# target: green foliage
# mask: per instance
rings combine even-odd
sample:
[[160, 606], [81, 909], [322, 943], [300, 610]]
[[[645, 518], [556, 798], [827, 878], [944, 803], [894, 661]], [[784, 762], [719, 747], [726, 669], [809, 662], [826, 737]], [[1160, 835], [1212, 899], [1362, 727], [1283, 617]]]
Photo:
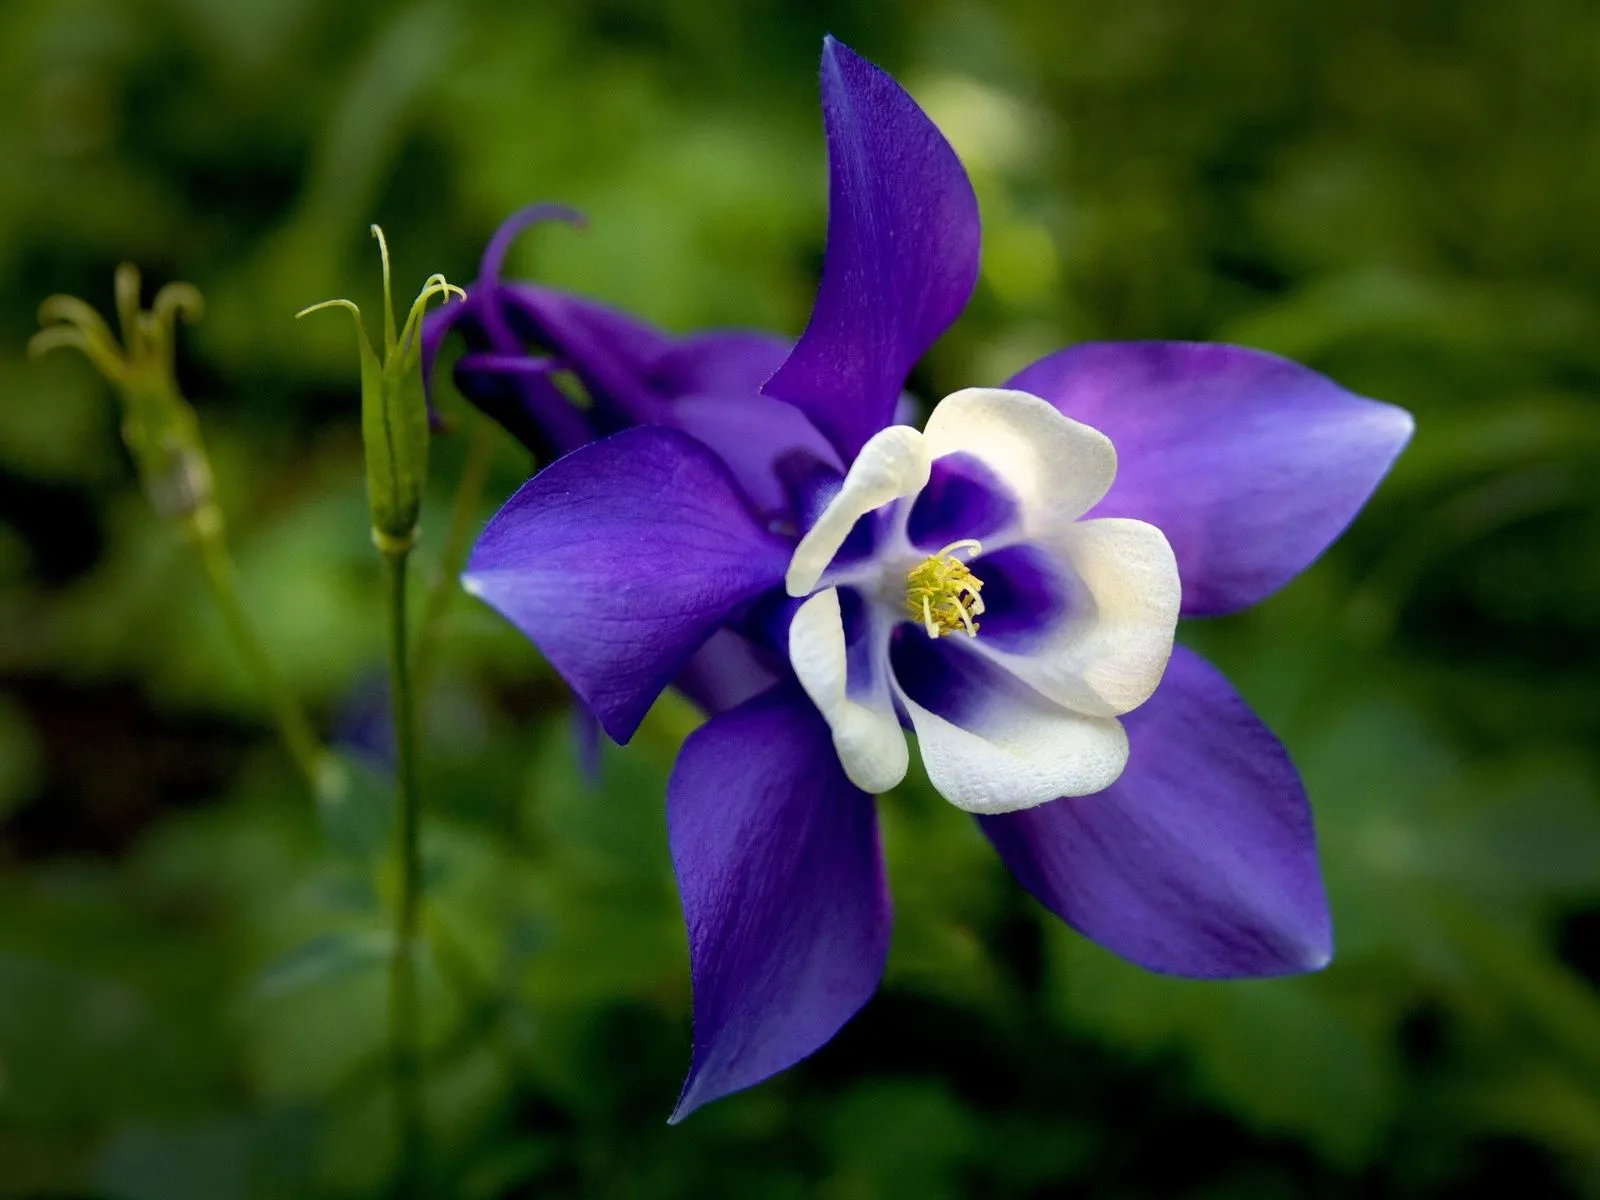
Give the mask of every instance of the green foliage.
[[[234, 652], [183, 544], [138, 495], [108, 392], [82, 363], [23, 360], [39, 300], [62, 291], [109, 309], [112, 266], [138, 260], [152, 285], [191, 279], [210, 310], [178, 345], [178, 376], [204, 430], [250, 616], [283, 673], [332, 736], [370, 724], [382, 657], [380, 581], [362, 495], [361, 406], [344, 327], [291, 316], [332, 294], [380, 311], [366, 224], [394, 234], [398, 277], [467, 279], [492, 227], [523, 203], [556, 199], [587, 212], [588, 230], [549, 229], [518, 243], [511, 270], [625, 305], [672, 329], [746, 322], [796, 332], [810, 305], [825, 224], [815, 56], [827, 29], [896, 72], [947, 131], [971, 168], [986, 218], [983, 272], [974, 304], [913, 383], [930, 400], [1088, 337], [1209, 337], [1277, 349], [1418, 415], [1417, 440], [1355, 527], [1310, 573], [1253, 613], [1184, 629], [1282, 735], [1311, 787], [1334, 908], [1338, 955], [1316, 978], [1204, 985], [1139, 973], [1063, 929], [1016, 889], [968, 821], [913, 780], [881, 805], [898, 923], [884, 992], [808, 1064], [667, 1129], [691, 1036], [686, 948], [663, 831], [665, 773], [694, 716], [669, 699], [593, 782], [579, 770], [561, 686], [522, 639], [463, 597], [442, 618], [426, 715], [424, 1054], [436, 1196], [666, 1197], [1592, 1195], [1600, 1178], [1600, 373], [1600, 110], [1593, 101], [1599, 13], [1579, 0], [1503, 5], [1040, 0], [883, 6], [720, 0], [714, 3], [315, 5], [299, 0], [17, 0], [0, 10], [0, 272], [0, 905], [0, 1195], [228, 1200], [383, 1194], [395, 1155], [384, 1047], [391, 801], [383, 774], [357, 762], [341, 802], [311, 800], [272, 738], [268, 707]], [[415, 578], [432, 587], [467, 438], [433, 439]], [[479, 524], [531, 465], [500, 443]]]

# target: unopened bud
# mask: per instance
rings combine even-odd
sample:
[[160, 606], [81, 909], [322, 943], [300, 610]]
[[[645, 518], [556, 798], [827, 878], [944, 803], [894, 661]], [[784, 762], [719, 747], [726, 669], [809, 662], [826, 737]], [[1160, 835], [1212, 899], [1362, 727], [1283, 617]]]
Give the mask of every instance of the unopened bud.
[[429, 438], [429, 422], [420, 369], [422, 317], [431, 298], [466, 294], [437, 274], [430, 276], [412, 304], [403, 326], [397, 332], [392, 297], [389, 256], [383, 233], [375, 224], [371, 231], [379, 243], [383, 275], [384, 303], [384, 353], [380, 360], [367, 333], [358, 306], [346, 299], [329, 300], [302, 310], [297, 316], [333, 307], [343, 307], [351, 313], [356, 325], [362, 396], [362, 427], [373, 538], [381, 552], [388, 556], [403, 555], [415, 542], [422, 494], [426, 479]]

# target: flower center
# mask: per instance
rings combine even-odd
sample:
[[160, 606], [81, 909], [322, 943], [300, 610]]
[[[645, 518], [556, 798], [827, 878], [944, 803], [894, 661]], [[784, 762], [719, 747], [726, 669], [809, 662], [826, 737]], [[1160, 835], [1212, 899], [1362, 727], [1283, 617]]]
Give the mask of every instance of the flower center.
[[974, 555], [981, 552], [982, 546], [976, 539], [963, 539], [946, 546], [908, 572], [905, 601], [907, 614], [921, 621], [929, 637], [936, 638], [960, 629], [975, 637], [979, 627], [974, 618], [984, 612], [984, 603], [980, 595], [983, 584], [954, 553], [964, 550]]

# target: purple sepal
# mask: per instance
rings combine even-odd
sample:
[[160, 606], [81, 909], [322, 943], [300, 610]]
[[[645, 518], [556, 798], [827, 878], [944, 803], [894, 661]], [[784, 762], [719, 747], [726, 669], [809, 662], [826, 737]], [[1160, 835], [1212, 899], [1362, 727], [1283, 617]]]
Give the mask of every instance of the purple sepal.
[[797, 408], [752, 391], [719, 395], [693, 395], [680, 398], [672, 405], [671, 423], [705, 443], [726, 464], [758, 512], [767, 515], [790, 513], [789, 497], [779, 474], [778, 463], [788, 461], [797, 450], [836, 469], [837, 461], [832, 447]]
[[1051, 910], [1080, 932], [1114, 952], [1153, 971], [1199, 978], [1233, 978], [1276, 975], [1319, 969], [1332, 957], [1331, 923], [1317, 860], [1312, 817], [1302, 784], [1283, 748], [1219, 672], [1194, 652], [1178, 646], [1158, 690], [1148, 702], [1123, 718], [1132, 746], [1127, 770], [1114, 786], [1093, 796], [1055, 800], [1035, 809], [979, 819], [984, 830], [1016, 878]]
[[671, 1121], [677, 1122], [708, 1102], [759, 1082], [816, 1051], [869, 999], [881, 979], [889, 946], [891, 917], [873, 800], [844, 777], [826, 724], [794, 684], [785, 684], [709, 722], [687, 740], [668, 784], [668, 832], [688, 930], [694, 993], [694, 1047], [691, 1068]]
[[821, 82], [830, 176], [827, 242], [821, 284], [809, 323], [795, 350], [762, 390], [803, 410], [849, 463], [865, 441], [892, 421], [909, 370], [962, 311], [975, 285], [979, 262], [980, 228], [976, 199], [961, 163], [936, 126], [890, 76], [829, 37], [824, 43]]
[[760, 394], [761, 386], [783, 362], [793, 345], [791, 341], [755, 331], [730, 329], [690, 335], [651, 364], [648, 381], [657, 394], [670, 401], [670, 415], [663, 419], [704, 441], [726, 462], [758, 511], [768, 515], [787, 511], [787, 498], [778, 477], [776, 463], [794, 450], [804, 450], [838, 467], [838, 458], [827, 441], [797, 408]]
[[1058, 352], [1024, 369], [1005, 385], [1039, 395], [1066, 415], [1105, 432], [1118, 452], [1118, 472], [1112, 488], [1090, 516], [1131, 516], [1159, 526], [1175, 550], [1183, 592], [1183, 616], [1221, 615], [1253, 605], [1300, 573], [1343, 531], [1370, 496], [1412, 434], [1413, 420], [1403, 409], [1354, 395], [1308, 368], [1268, 353], [1236, 346], [1170, 342], [1088, 343]]
[[560, 221], [580, 230], [587, 225], [583, 214], [565, 205], [543, 202], [525, 206], [504, 220], [492, 236], [481, 259], [477, 284], [490, 287], [500, 285], [505, 258], [513, 242], [528, 228], [547, 221]]
[[783, 363], [793, 349], [793, 340], [754, 330], [738, 329], [716, 329], [688, 335], [650, 364], [649, 385], [661, 395], [731, 394], [748, 395], [755, 394]]
[[[582, 215], [558, 205], [534, 205], [519, 211], [501, 225], [485, 250], [478, 279], [469, 287], [466, 300], [442, 306], [425, 318], [421, 343], [424, 380], [431, 401], [432, 380], [442, 342], [451, 331], [460, 335], [468, 351], [457, 368], [456, 381], [461, 393], [539, 455], [551, 449], [560, 454], [594, 438], [639, 423], [661, 420], [666, 410], [647, 382], [648, 367], [674, 347], [670, 339], [640, 320], [590, 300], [531, 285], [501, 281], [503, 259], [512, 241], [533, 223], [558, 219], [581, 227]], [[580, 411], [552, 379], [556, 371], [570, 370], [583, 384], [593, 402], [589, 411]]]
[[456, 363], [454, 376], [458, 388], [478, 409], [536, 454], [557, 457], [595, 439], [596, 433], [588, 418], [556, 384], [552, 376], [561, 366], [558, 360], [534, 355], [468, 351]]
[[468, 300], [451, 301], [424, 314], [419, 345], [423, 388], [430, 428], [433, 433], [444, 432], [446, 424], [436, 408], [433, 398], [433, 376], [439, 352], [446, 337], [455, 326], [458, 318], [467, 308]]
[[725, 466], [703, 445], [682, 431], [642, 426], [585, 446], [552, 464], [523, 486], [490, 522], [474, 548], [462, 584], [496, 608], [535, 643], [617, 742], [627, 742], [650, 705], [699, 647], [740, 605], [782, 582], [792, 547], [756, 522]]
[[649, 368], [673, 347], [668, 336], [640, 319], [591, 300], [531, 284], [511, 282], [499, 290], [507, 321], [526, 342], [550, 348], [583, 384], [593, 405], [594, 418], [601, 434], [634, 425], [665, 421], [670, 411], [665, 401], [648, 386]]
[[[584, 223], [582, 215], [571, 209], [556, 204], [535, 204], [523, 208], [505, 220], [492, 237], [480, 262], [479, 274], [464, 300], [443, 305], [424, 315], [420, 346], [424, 391], [429, 404], [430, 419], [438, 421], [432, 405], [432, 381], [439, 351], [446, 335], [464, 318], [471, 330], [483, 324], [485, 300], [500, 286], [500, 275], [505, 255], [514, 239], [532, 225], [548, 220], [560, 220], [580, 228]], [[481, 348], [508, 354], [519, 350], [502, 328], [479, 339]]]

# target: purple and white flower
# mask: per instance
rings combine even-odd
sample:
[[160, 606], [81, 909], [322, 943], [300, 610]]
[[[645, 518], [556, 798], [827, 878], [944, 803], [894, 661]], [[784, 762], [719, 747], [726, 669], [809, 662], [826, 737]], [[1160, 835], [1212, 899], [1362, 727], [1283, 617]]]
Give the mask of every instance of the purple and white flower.
[[482, 534], [464, 581], [532, 638], [614, 739], [627, 741], [653, 701], [708, 639], [733, 631], [788, 665], [774, 686], [711, 719], [687, 740], [668, 786], [668, 829], [688, 927], [695, 998], [694, 1054], [675, 1117], [790, 1066], [825, 1043], [877, 988], [888, 948], [891, 919], [872, 796], [906, 773], [910, 727], [936, 790], [972, 813], [1016, 877], [1061, 919], [1108, 948], [1155, 971], [1215, 979], [1314, 970], [1330, 960], [1331, 933], [1307, 797], [1282, 747], [1215, 669], [1171, 640], [1177, 617], [1228, 613], [1259, 601], [1307, 567], [1359, 510], [1410, 436], [1411, 418], [1278, 357], [1235, 347], [1168, 343], [1090, 344], [1030, 365], [1001, 388], [960, 391], [940, 402], [922, 431], [893, 423], [907, 372], [964, 307], [977, 278], [978, 206], [960, 163], [937, 129], [889, 76], [830, 39], [823, 50], [822, 89], [830, 168], [830, 217], [822, 285], [808, 328], [746, 413], [757, 427], [780, 409], [811, 431], [777, 446], [734, 432], [642, 424], [577, 449], [526, 483]]

